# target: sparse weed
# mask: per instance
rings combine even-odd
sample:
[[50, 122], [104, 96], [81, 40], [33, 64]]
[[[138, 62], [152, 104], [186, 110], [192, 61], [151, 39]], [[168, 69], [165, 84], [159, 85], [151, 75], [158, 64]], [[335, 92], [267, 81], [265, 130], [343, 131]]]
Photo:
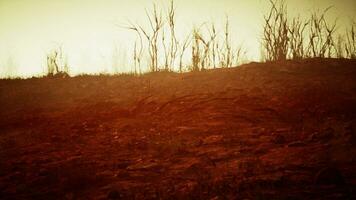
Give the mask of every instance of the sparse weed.
[[308, 56], [311, 57], [320, 57], [318, 58], [332, 57], [335, 51], [334, 35], [336, 28], [336, 20], [334, 23], [330, 24], [326, 21], [325, 17], [326, 13], [333, 7], [328, 7], [330, 8], [325, 9], [321, 14], [317, 12], [312, 13], [310, 20], [309, 31], [309, 37]]
[[288, 26], [289, 36], [289, 41], [290, 55], [292, 59], [301, 59], [305, 57], [306, 55], [306, 50], [304, 45], [305, 41], [304, 37], [305, 35], [305, 30], [309, 23], [309, 21], [306, 22], [302, 21], [300, 17], [298, 17], [293, 19], [291, 24]]
[[[222, 40], [218, 39], [219, 34], [214, 23], [209, 28], [205, 23], [198, 27], [193, 27], [191, 34], [185, 37], [181, 43], [176, 36], [176, 10], [174, 1], [171, 1], [166, 13], [165, 14], [166, 17], [162, 17], [162, 12], [158, 12], [157, 6], [154, 3], [152, 12], [145, 11], [148, 19], [150, 27], [148, 31], [144, 27], [139, 24], [135, 24], [130, 21], [127, 26], [122, 26], [137, 33], [139, 43], [135, 41], [133, 59], [134, 57], [134, 68], [135, 74], [137, 67], [141, 72], [141, 62], [144, 50], [144, 46], [147, 46], [150, 61], [149, 72], [166, 71], [173, 71], [175, 69], [176, 60], [179, 59], [178, 68], [178, 72], [183, 72], [185, 67], [188, 66], [183, 60], [186, 53], [190, 48], [191, 55], [190, 60], [191, 62], [188, 68], [189, 71], [200, 71], [212, 67], [212, 68], [221, 67], [230, 67], [235, 64], [234, 61], [237, 62], [242, 54], [242, 47], [233, 48], [231, 43], [230, 26], [229, 20], [227, 17], [224, 29], [224, 35]], [[143, 45], [143, 38], [147, 40], [147, 45]], [[161, 51], [158, 47], [162, 47]], [[162, 64], [158, 63], [162, 60]]]
[[47, 54], [47, 74], [50, 76], [57, 75], [55, 74], [60, 74], [66, 76], [68, 76], [69, 70], [67, 58], [64, 54], [61, 46], [55, 49], [54, 49]]
[[350, 30], [349, 28], [346, 32], [346, 40], [345, 47], [346, 57], [352, 59], [356, 59], [356, 22], [352, 22], [352, 25]]
[[264, 16], [263, 38], [262, 42], [264, 49], [265, 56], [267, 61], [285, 60], [287, 59], [288, 47], [289, 36], [288, 35], [288, 23], [287, 16], [286, 5], [284, 1], [276, 1], [270, 0], [271, 8], [266, 16]]

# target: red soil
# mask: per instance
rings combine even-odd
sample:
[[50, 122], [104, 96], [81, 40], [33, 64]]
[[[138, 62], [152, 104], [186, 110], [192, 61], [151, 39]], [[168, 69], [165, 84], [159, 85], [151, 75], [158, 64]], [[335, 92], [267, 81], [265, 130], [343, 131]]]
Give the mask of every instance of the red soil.
[[172, 73], [152, 73], [140, 77], [124, 76], [87, 76], [71, 78], [47, 78], [23, 80], [0, 80], [0, 199], [246, 199], [355, 199], [356, 171], [356, 61], [328, 59], [313, 59], [304, 61], [260, 64], [254, 63], [235, 68], [211, 70], [197, 73], [176, 74]]

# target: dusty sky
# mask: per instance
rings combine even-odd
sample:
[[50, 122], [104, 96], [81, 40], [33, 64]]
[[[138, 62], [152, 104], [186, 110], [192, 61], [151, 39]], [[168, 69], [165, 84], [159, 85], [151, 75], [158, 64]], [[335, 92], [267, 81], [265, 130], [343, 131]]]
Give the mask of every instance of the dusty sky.
[[[151, 8], [152, 2], [156, 2], [161, 7], [165, 8], [170, 2], [161, 0], [153, 1], [141, 0], [35, 0], [0, 0], [0, 78], [8, 75], [26, 76], [39, 75], [44, 73], [47, 52], [53, 48], [61, 45], [64, 51], [68, 56], [68, 61], [71, 68], [71, 74], [86, 73], [111, 72], [113, 64], [113, 54], [120, 58], [120, 71], [129, 70], [132, 54], [132, 48], [135, 38], [132, 32], [119, 28], [116, 24], [124, 24], [129, 20], [140, 23], [145, 24], [145, 8]], [[259, 50], [262, 28], [263, 14], [269, 9], [268, 0], [175, 0], [177, 11], [177, 33], [180, 38], [189, 32], [192, 26], [205, 22], [214, 22], [222, 28], [226, 14], [230, 19], [232, 38], [235, 44], [242, 43], [247, 51], [247, 59], [252, 60], [258, 60], [260, 55]], [[291, 15], [307, 16], [314, 9], [323, 9], [329, 6], [334, 6], [329, 15], [330, 19], [338, 18], [339, 23], [338, 30], [343, 30], [350, 21], [355, 18], [356, 0], [286, 0]]]

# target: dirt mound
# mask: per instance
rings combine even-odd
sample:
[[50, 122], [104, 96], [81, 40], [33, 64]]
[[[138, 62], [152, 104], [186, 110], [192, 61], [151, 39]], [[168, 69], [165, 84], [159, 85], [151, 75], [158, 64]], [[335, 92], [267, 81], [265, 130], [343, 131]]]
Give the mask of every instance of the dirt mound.
[[[356, 121], [356, 62], [352, 60], [322, 59], [311, 59], [297, 62], [253, 63], [234, 68], [182, 74], [168, 73], [152, 73], [140, 77], [126, 76], [90, 76], [17, 80], [0, 80], [0, 199], [220, 199], [355, 199], [356, 171], [355, 155], [356, 151], [353, 138]], [[323, 169], [337, 169], [331, 179]], [[342, 180], [333, 184], [318, 184], [340, 179], [342, 173]]]

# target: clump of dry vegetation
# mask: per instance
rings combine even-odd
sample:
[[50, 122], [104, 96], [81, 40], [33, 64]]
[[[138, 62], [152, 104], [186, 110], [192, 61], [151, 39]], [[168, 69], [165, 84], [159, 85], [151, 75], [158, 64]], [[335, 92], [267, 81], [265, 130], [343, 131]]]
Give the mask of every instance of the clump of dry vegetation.
[[193, 36], [192, 53], [192, 57], [191, 55], [192, 60], [192, 64], [190, 70], [193, 71], [198, 71], [200, 70], [200, 66], [202, 54], [200, 48], [200, 41], [204, 41], [200, 38], [202, 38], [199, 32], [199, 29], [195, 28], [193, 30]]
[[136, 42], [135, 44], [134, 51], [134, 56], [135, 70], [138, 65], [140, 71], [140, 67], [143, 51], [143, 38], [145, 38], [147, 43], [150, 62], [149, 71], [154, 72], [159, 71], [158, 60], [158, 49], [159, 37], [162, 29], [164, 25], [163, 17], [161, 12], [159, 13], [155, 4], [153, 6], [153, 10], [151, 11], [146, 10], [146, 15], [149, 21], [149, 28], [145, 29], [142, 25], [136, 24], [129, 22], [129, 26], [124, 27], [130, 30], [132, 30], [136, 32], [138, 36], [140, 41], [140, 46], [138, 51]]
[[183, 72], [183, 57], [185, 53], [191, 42], [191, 39], [189, 34], [184, 40], [180, 48], [181, 48], [179, 54], [179, 72]]
[[356, 59], [356, 22], [352, 22], [352, 24], [351, 28], [346, 31], [346, 40], [345, 47], [346, 57], [352, 59]]
[[285, 1], [281, 0], [270, 0], [271, 8], [264, 18], [264, 23], [262, 43], [264, 57], [266, 61], [273, 61], [291, 59], [299, 59], [315, 57], [324, 58], [329, 57], [336, 57], [341, 58], [343, 57], [352, 58], [352, 52], [355, 52], [354, 47], [352, 44], [355, 39], [354, 27], [346, 33], [347, 41], [343, 40], [341, 35], [336, 39], [336, 31], [337, 24], [336, 20], [330, 23], [326, 18], [327, 13], [333, 7], [329, 7], [321, 12], [314, 11], [310, 16], [309, 19], [303, 19], [299, 17], [289, 18], [287, 11], [287, 7]]
[[176, 36], [175, 31], [175, 10], [174, 3], [172, 0], [170, 6], [168, 10], [168, 15], [167, 17], [169, 26], [170, 34], [170, 44], [169, 42], [170, 47], [169, 52], [165, 57], [166, 57], [166, 61], [165, 70], [169, 70], [169, 71], [173, 70], [171, 68], [174, 64], [177, 57], [179, 47], [179, 43]]
[[46, 68], [47, 66], [47, 72], [48, 76], [55, 76], [53, 75], [60, 76], [68, 76], [69, 70], [67, 57], [64, 55], [62, 47], [61, 46], [59, 47], [54, 49], [50, 51], [47, 55], [47, 63]]
[[335, 51], [334, 34], [335, 34], [336, 26], [336, 20], [334, 23], [330, 24], [326, 21], [325, 16], [325, 15], [331, 7], [325, 9], [321, 14], [317, 12], [312, 13], [310, 20], [309, 31], [309, 43], [308, 52], [309, 50], [308, 56], [311, 57], [321, 57], [319, 58], [331, 57]]
[[229, 24], [229, 20], [227, 16], [226, 20], [224, 32], [224, 47], [221, 54], [222, 54], [220, 61], [221, 66], [226, 67], [232, 67], [234, 56], [232, 50], [231, 42]]
[[[171, 0], [168, 7], [163, 12], [154, 4], [152, 10], [146, 10], [146, 14], [147, 26], [129, 21], [127, 26], [120, 26], [129, 30], [134, 31], [137, 37], [134, 43], [132, 56], [133, 60], [132, 74], [139, 75], [146, 71], [150, 72], [167, 71], [176, 71], [180, 72], [189, 71], [200, 71], [211, 68], [216, 68], [220, 67], [227, 68], [238, 65], [241, 61], [242, 56], [246, 53], [242, 46], [237, 46], [233, 45], [230, 29], [230, 22], [228, 16], [220, 32], [214, 23], [204, 23], [197, 26], [193, 26], [191, 31], [185, 36], [180, 38], [176, 35], [177, 26], [176, 19], [177, 17], [176, 8], [173, 0]], [[329, 7], [321, 12], [315, 11], [307, 18], [288, 16], [286, 0], [269, 0], [271, 6], [264, 18], [263, 34], [262, 38], [261, 47], [262, 56], [265, 61], [274, 61], [291, 59], [296, 60], [300, 59], [317, 57], [322, 58], [331, 57], [356, 59], [356, 23], [352, 21], [352, 25], [348, 28], [344, 34], [337, 32], [337, 20], [330, 22], [327, 18], [328, 11], [333, 7]], [[47, 54], [47, 75], [64, 74], [68, 74], [69, 69], [67, 59], [64, 55], [60, 46]], [[146, 60], [148, 58], [148, 69], [142, 67]]]
[[286, 5], [284, 1], [278, 2], [280, 3], [270, 0], [271, 8], [268, 15], [264, 16], [263, 40], [263, 46], [266, 60], [272, 61], [279, 60], [287, 60], [288, 46], [289, 39], [288, 30], [288, 21], [287, 16]]
[[290, 55], [292, 59], [300, 59], [304, 58], [307, 54], [305, 47], [305, 41], [304, 43], [305, 37], [305, 30], [309, 23], [309, 21], [305, 22], [299, 17], [292, 19], [292, 22], [288, 28], [289, 36], [289, 43]]
[[[166, 71], [173, 71], [176, 69], [180, 72], [187, 71], [201, 71], [209, 68], [224, 67], [231, 67], [239, 62], [243, 52], [242, 46], [236, 47], [232, 47], [228, 17], [225, 24], [223, 37], [220, 40], [218, 32], [214, 24], [210, 27], [205, 23], [199, 26], [194, 26], [190, 34], [184, 37], [182, 42], [178, 40], [176, 34], [176, 10], [174, 1], [171, 1], [165, 14], [160, 13], [154, 3], [152, 12], [146, 10], [146, 14], [149, 24], [150, 29], [145, 29], [142, 25], [130, 22], [125, 26], [121, 26], [127, 29], [136, 32], [139, 41], [139, 45], [135, 41], [133, 59], [134, 63], [135, 75], [137, 66], [140, 70], [140, 64], [145, 52], [145, 46], [147, 49], [149, 60], [149, 72]], [[184, 63], [185, 57], [188, 52], [191, 54], [190, 59], [190, 63]], [[146, 38], [146, 44], [143, 44], [143, 38]]]
[[[230, 22], [227, 16], [222, 32], [218, 31], [214, 23], [205, 23], [198, 26], [194, 26], [190, 34], [183, 38], [183, 41], [179, 41], [176, 36], [176, 8], [173, 0], [172, 0], [165, 14], [158, 12], [155, 3], [151, 12], [146, 11], [146, 13], [150, 27], [150, 32], [138, 24], [129, 23], [125, 28], [136, 31], [140, 45], [135, 44], [134, 52], [135, 74], [137, 66], [141, 70], [140, 64], [142, 59], [145, 46], [148, 50], [149, 58], [150, 62], [148, 71], [153, 72], [162, 71], [199, 71], [211, 68], [236, 66], [240, 61], [242, 56], [246, 53], [241, 45], [237, 46], [232, 45], [232, 40], [230, 30]], [[267, 61], [274, 61], [291, 59], [296, 60], [300, 59], [317, 57], [322, 58], [331, 57], [355, 59], [356, 55], [356, 36], [355, 32], [356, 28], [355, 22], [353, 22], [351, 28], [346, 31], [346, 34], [340, 34], [337, 38], [337, 20], [330, 22], [327, 18], [328, 11], [333, 7], [327, 8], [321, 12], [315, 11], [306, 19], [299, 16], [291, 18], [288, 14], [286, 0], [269, 0], [271, 6], [268, 12], [264, 17], [263, 34], [261, 46], [262, 57]], [[142, 44], [142, 38], [146, 38], [147, 45]], [[185, 58], [188, 52], [189, 60]], [[191, 62], [185, 63], [185, 59]], [[158, 49], [163, 46], [162, 50]]]
[[154, 72], [159, 71], [158, 64], [158, 40], [160, 33], [160, 31], [164, 25], [162, 17], [162, 13], [158, 13], [156, 5], [155, 4], [153, 10], [150, 14], [147, 10], [146, 13], [149, 21], [151, 34], [148, 30], [146, 30], [141, 26], [139, 26], [141, 32], [147, 40], [149, 46], [150, 64], [150, 71]]

